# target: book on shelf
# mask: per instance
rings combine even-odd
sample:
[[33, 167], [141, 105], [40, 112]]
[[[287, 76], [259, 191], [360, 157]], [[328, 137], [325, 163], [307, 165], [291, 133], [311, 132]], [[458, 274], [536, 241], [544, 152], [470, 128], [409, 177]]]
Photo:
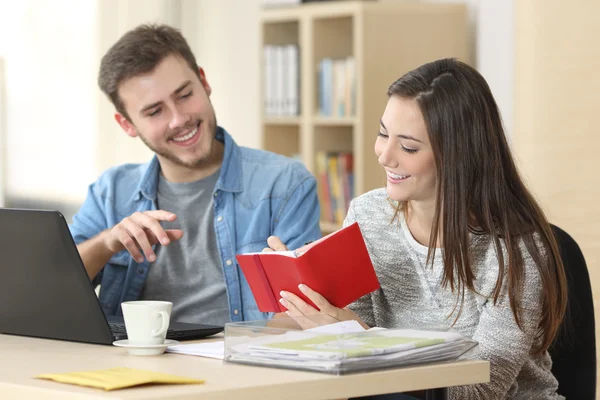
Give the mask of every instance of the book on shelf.
[[354, 158], [352, 153], [346, 152], [318, 152], [316, 156], [316, 170], [315, 174], [318, 182], [318, 195], [320, 199], [320, 204], [322, 212], [322, 221], [342, 224], [351, 202], [355, 195], [354, 182]]
[[300, 114], [300, 80], [299, 49], [297, 45], [290, 44], [288, 45], [265, 45], [263, 49], [264, 61], [264, 112], [266, 117], [273, 117], [296, 116]]
[[236, 258], [247, 280], [261, 312], [284, 312], [288, 309], [279, 303], [280, 291], [287, 291], [295, 294], [314, 307], [317, 307], [299, 290], [298, 285], [304, 284], [321, 294], [334, 306], [342, 308], [371, 292], [379, 288], [379, 283], [358, 224], [354, 223], [297, 250], [238, 254]]
[[323, 58], [319, 63], [318, 68], [318, 115], [328, 117], [347, 117], [356, 115], [356, 65], [354, 57], [350, 56], [342, 59]]

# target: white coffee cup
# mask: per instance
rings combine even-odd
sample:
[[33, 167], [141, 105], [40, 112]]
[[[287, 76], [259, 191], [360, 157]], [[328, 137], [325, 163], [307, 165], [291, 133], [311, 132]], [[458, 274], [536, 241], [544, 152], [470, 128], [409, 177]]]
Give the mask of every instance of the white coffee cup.
[[156, 345], [164, 343], [169, 325], [172, 308], [172, 303], [165, 301], [130, 301], [121, 303], [126, 330], [129, 344], [142, 346], [147, 345]]

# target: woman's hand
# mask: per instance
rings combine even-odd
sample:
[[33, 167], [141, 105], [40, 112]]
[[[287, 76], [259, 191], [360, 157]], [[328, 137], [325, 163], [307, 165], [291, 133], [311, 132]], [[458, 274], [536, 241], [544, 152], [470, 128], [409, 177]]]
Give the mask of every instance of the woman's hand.
[[314, 318], [320, 317], [330, 317], [338, 321], [355, 320], [361, 324], [366, 330], [370, 328], [352, 311], [345, 308], [338, 308], [332, 305], [321, 295], [302, 283], [299, 287], [300, 291], [310, 299], [319, 309], [316, 309], [294, 294], [290, 292], [284, 291], [280, 292], [281, 297], [280, 303], [288, 309], [287, 314], [294, 319], [305, 329], [306, 321], [311, 321], [316, 325], [324, 325]]
[[[300, 291], [308, 297], [319, 309], [316, 309], [294, 294], [290, 292], [284, 291], [280, 292], [281, 298], [280, 303], [289, 310], [285, 313], [291, 317], [304, 329], [331, 323], [332, 319], [335, 321], [355, 320], [361, 324], [365, 329], [370, 329], [354, 312], [348, 309], [343, 309], [335, 307], [328, 302], [323, 296], [302, 283], [299, 287]], [[263, 249], [263, 252], [274, 251], [287, 251], [288, 249], [279, 238], [275, 236], [271, 236], [267, 240], [268, 247]], [[305, 245], [295, 251], [300, 254], [311, 245]]]

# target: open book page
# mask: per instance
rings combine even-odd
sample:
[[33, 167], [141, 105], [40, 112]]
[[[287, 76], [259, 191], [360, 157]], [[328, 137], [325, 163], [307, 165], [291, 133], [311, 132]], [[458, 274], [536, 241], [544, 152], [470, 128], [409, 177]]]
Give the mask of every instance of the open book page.
[[281, 255], [289, 257], [296, 258], [307, 252], [311, 248], [327, 239], [340, 232], [346, 228], [341, 228], [343, 229], [338, 230], [327, 235], [315, 241], [309, 243], [299, 248], [294, 250], [280, 251], [253, 252], [248, 253], [244, 253], [244, 255], [251, 255], [255, 254], [268, 255]]
[[252, 255], [256, 254], [265, 255], [280, 255], [294, 258], [298, 257], [295, 251], [266, 251], [264, 252], [254, 252], [244, 253], [244, 255]]

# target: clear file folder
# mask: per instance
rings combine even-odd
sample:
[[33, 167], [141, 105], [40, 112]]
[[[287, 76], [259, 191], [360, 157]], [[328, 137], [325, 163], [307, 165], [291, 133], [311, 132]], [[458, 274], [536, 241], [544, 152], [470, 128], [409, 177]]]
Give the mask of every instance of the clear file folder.
[[321, 315], [304, 318], [283, 318], [265, 321], [252, 321], [236, 323], [226, 323], [225, 328], [225, 353], [224, 360], [228, 362], [338, 374], [343, 374], [427, 363], [456, 360], [467, 351], [473, 348], [478, 343], [456, 332], [412, 329], [376, 329], [365, 330], [355, 321], [340, 322], [326, 316]]

